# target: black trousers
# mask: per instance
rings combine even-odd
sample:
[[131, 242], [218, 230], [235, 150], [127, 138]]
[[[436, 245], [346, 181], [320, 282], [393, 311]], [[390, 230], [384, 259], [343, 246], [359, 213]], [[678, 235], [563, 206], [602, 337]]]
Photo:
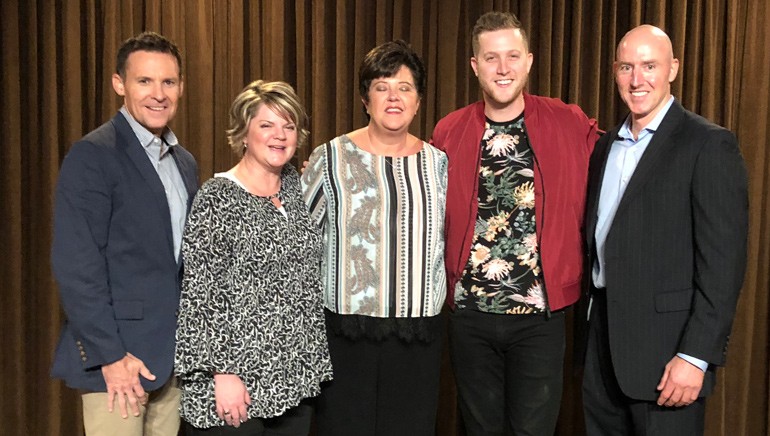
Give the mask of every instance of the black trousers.
[[704, 431], [705, 409], [705, 398], [700, 398], [689, 406], [681, 407], [667, 407], [659, 406], [653, 401], [642, 401], [633, 399], [623, 394], [616, 378], [612, 361], [608, 333], [606, 295], [602, 289], [594, 293], [589, 325], [587, 350], [582, 392], [587, 435], [592, 436], [598, 435], [673, 436], [693, 436], [702, 435]]
[[434, 436], [438, 399], [442, 334], [427, 343], [419, 341], [407, 342], [392, 336], [380, 341], [362, 338], [354, 340], [326, 329], [334, 374], [334, 378], [323, 387], [316, 406], [316, 420], [318, 436]]
[[513, 434], [517, 435], [549, 436], [554, 434], [561, 401], [563, 384], [563, 366], [565, 347], [565, 312], [554, 312], [549, 320], [544, 314], [522, 315], [490, 314], [472, 310], [457, 310], [450, 316], [450, 350], [458, 392], [460, 408], [468, 436]]
[[288, 410], [279, 416], [271, 418], [262, 418], [250, 419], [241, 424], [238, 428], [231, 426], [226, 426], [214, 427], [203, 429], [197, 428], [184, 421], [185, 434], [188, 436], [307, 436], [309, 432], [313, 410], [309, 400], [305, 399], [297, 406]]

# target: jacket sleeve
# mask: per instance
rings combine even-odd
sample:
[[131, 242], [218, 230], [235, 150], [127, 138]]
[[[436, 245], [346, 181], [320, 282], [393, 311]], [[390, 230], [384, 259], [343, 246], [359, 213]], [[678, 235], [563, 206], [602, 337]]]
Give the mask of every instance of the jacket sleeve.
[[691, 202], [693, 224], [694, 264], [694, 298], [690, 316], [679, 347], [679, 352], [704, 360], [714, 365], [724, 365], [727, 344], [744, 275], [746, 260], [748, 221], [748, 194], [746, 170], [734, 136], [731, 132], [721, 129], [709, 136], [709, 143], [704, 145], [697, 159], [692, 183]]
[[310, 157], [308, 165], [301, 178], [301, 183], [304, 200], [309, 209], [311, 218], [320, 228], [323, 225], [326, 213], [327, 201], [325, 196], [323, 187], [325, 170], [327, 164], [326, 151], [327, 143], [315, 148]]
[[220, 205], [212, 193], [211, 185], [204, 185], [196, 196], [184, 232], [182, 250], [185, 265], [176, 336], [175, 366], [176, 374], [183, 378], [196, 379], [201, 376], [208, 377], [215, 373], [236, 373], [237, 363], [240, 357], [237, 332], [231, 326], [239, 324], [235, 317], [237, 312], [233, 306], [233, 285], [238, 271], [233, 271], [232, 264], [233, 253], [227, 232], [233, 230], [235, 224], [226, 219], [227, 207]]
[[99, 146], [82, 141], [73, 145], [61, 167], [55, 195], [53, 240], [51, 252], [51, 261], [54, 275], [59, 287], [61, 302], [76, 341], [72, 346], [81, 348], [84, 368], [92, 368], [117, 361], [126, 355], [126, 350], [120, 336], [113, 309], [106, 257], [113, 204], [112, 183], [109, 168], [105, 167], [104, 152]]

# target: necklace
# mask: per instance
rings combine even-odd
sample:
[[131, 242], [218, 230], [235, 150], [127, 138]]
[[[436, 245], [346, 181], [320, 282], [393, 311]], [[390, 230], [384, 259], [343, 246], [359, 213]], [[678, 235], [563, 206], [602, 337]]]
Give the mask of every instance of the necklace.
[[265, 197], [264, 198], [268, 199], [266, 200], [273, 201], [271, 200], [276, 199], [280, 200], [279, 193], [281, 192], [277, 192], [277, 193], [269, 195]]

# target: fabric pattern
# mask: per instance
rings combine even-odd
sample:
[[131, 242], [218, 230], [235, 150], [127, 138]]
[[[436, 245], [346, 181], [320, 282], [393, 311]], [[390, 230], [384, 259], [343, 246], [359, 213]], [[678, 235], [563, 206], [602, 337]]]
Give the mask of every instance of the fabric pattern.
[[481, 159], [479, 171], [478, 211], [470, 255], [462, 279], [456, 283], [455, 302], [458, 308], [464, 308], [499, 314], [525, 314], [545, 311], [546, 303], [539, 256], [535, 214], [534, 157], [526, 134], [523, 114], [509, 123], [493, 123], [487, 120], [481, 143]]
[[220, 177], [207, 181], [196, 196], [184, 234], [183, 249], [185, 267], [183, 288], [180, 305], [175, 364], [182, 391], [181, 417], [198, 428], [225, 425], [216, 415], [213, 373], [236, 373], [245, 384], [253, 403], [248, 408], [248, 418], [276, 416], [297, 405], [304, 398], [315, 396], [320, 392], [319, 383], [331, 379], [331, 367], [324, 327], [320, 277], [321, 235], [311, 220], [301, 196], [298, 174], [293, 167], [285, 166], [279, 196], [288, 215], [284, 217], [267, 198], [252, 195], [230, 180]]
[[362, 315], [385, 318], [434, 316], [439, 313], [446, 294], [446, 274], [444, 264], [444, 224], [447, 178], [447, 159], [444, 153], [425, 142], [420, 152], [405, 157], [390, 157], [374, 155], [359, 148], [345, 134], [316, 148], [302, 177], [305, 199], [310, 208], [312, 218], [323, 228], [325, 251], [322, 266], [322, 274], [325, 280], [325, 305], [333, 312], [345, 315]]

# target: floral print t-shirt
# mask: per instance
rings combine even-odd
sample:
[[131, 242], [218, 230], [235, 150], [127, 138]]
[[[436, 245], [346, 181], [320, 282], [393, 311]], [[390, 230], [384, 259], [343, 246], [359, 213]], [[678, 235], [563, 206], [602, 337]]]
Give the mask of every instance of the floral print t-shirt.
[[458, 308], [501, 314], [525, 314], [542, 312], [546, 309], [545, 290], [543, 283], [536, 230], [534, 175], [534, 156], [527, 137], [523, 114], [513, 121], [502, 123], [497, 123], [487, 120], [480, 146], [482, 147], [479, 172], [478, 200], [479, 204], [470, 256], [461, 280], [457, 282], [455, 290], [455, 302]]

